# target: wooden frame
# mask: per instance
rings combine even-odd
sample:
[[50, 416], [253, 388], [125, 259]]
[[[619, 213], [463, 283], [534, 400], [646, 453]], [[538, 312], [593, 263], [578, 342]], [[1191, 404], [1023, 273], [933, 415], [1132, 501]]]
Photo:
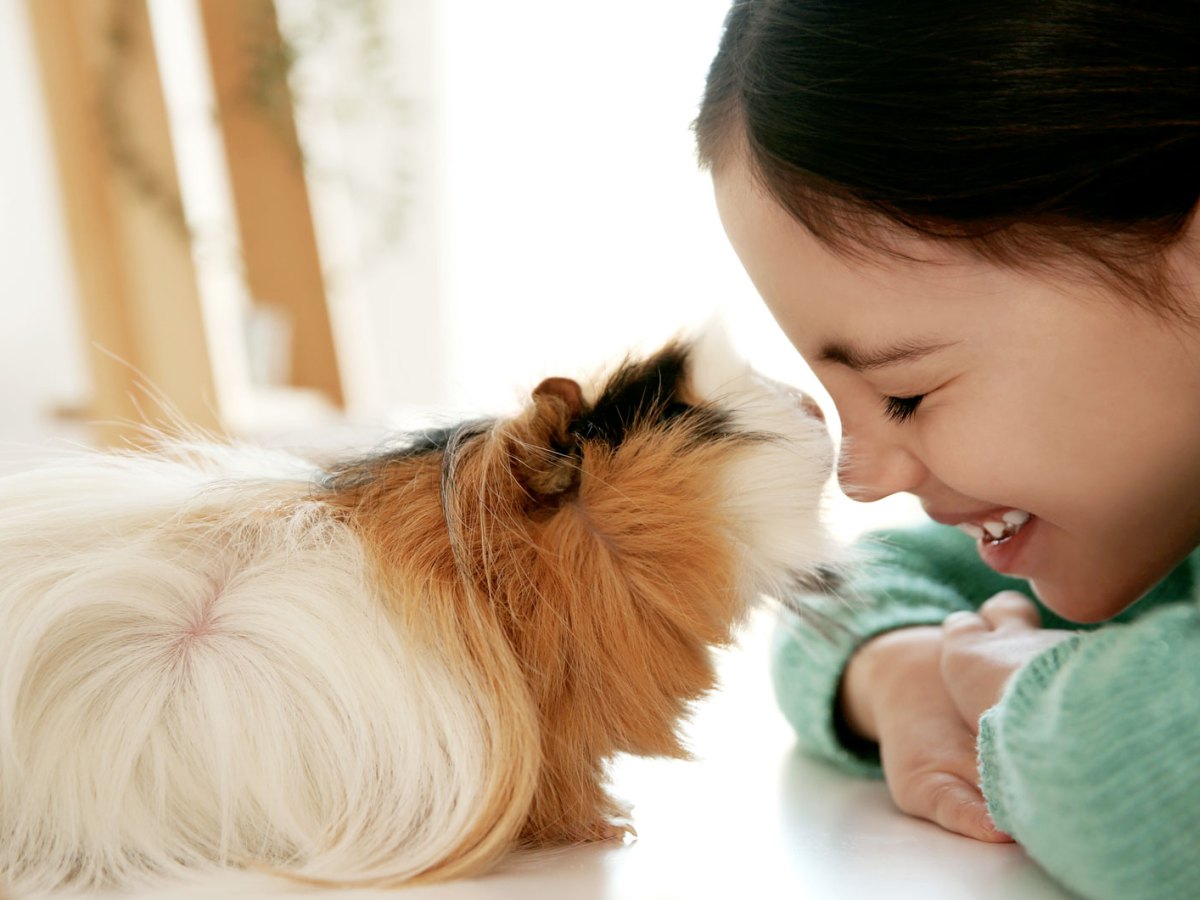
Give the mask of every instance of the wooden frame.
[[[87, 412], [101, 444], [144, 440], [143, 423], [159, 427], [185, 424], [220, 433], [224, 426], [187, 225], [183, 212], [168, 117], [145, 0], [27, 0], [54, 144], [93, 383], [93, 400]], [[254, 302], [270, 303], [286, 315], [292, 336], [290, 384], [319, 391], [336, 407], [345, 404], [300, 151], [285, 84], [269, 119], [245, 102], [249, 67], [247, 27], [265, 29], [255, 37], [280, 42], [272, 0], [199, 0], [241, 240], [247, 285]]]

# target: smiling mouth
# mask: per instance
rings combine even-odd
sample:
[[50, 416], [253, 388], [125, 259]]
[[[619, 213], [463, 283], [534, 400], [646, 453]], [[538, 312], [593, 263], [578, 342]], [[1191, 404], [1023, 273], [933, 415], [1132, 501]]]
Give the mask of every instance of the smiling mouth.
[[1004, 513], [999, 520], [987, 520], [980, 523], [963, 522], [956, 526], [975, 539], [985, 544], [992, 544], [1001, 543], [1008, 540], [1017, 534], [1031, 518], [1031, 514], [1022, 510], [1013, 509]]

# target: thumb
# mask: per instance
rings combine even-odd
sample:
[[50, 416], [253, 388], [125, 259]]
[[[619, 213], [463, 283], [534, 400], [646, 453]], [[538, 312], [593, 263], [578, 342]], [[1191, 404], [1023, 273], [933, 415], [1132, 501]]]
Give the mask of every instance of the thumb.
[[948, 637], [953, 636], [965, 637], [969, 635], [991, 632], [993, 625], [981, 615], [970, 611], [956, 611], [947, 616], [942, 623], [943, 634]]
[[979, 615], [988, 622], [991, 628], [996, 630], [1014, 628], [1038, 629], [1042, 627], [1041, 615], [1035, 604], [1023, 594], [1017, 591], [1010, 590], [1001, 592], [991, 597], [980, 607]]

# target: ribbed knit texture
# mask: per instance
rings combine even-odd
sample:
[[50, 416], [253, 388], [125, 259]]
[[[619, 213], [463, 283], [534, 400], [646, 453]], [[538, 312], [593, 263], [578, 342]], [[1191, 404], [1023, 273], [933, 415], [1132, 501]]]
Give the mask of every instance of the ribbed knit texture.
[[[1200, 561], [1199, 549], [1134, 606], [1099, 627], [1067, 623], [1039, 605], [1045, 627], [1084, 631], [1031, 660], [1009, 684], [1002, 700], [981, 719], [979, 743], [983, 793], [996, 824], [1017, 839], [1040, 865], [1069, 888], [1088, 898], [1177, 898], [1200, 896], [1200, 769], [1195, 760], [1200, 744], [1200, 604], [1194, 574]], [[877, 748], [857, 744], [837, 722], [836, 703], [841, 674], [853, 651], [870, 636], [901, 627], [939, 623], [951, 610], [975, 609], [996, 592], [1016, 588], [1032, 598], [1028, 583], [996, 574], [979, 560], [973, 540], [956, 529], [931, 525], [910, 530], [882, 532], [868, 538], [866, 558], [852, 569], [843, 599], [805, 598], [819, 614], [810, 622], [787, 616], [776, 632], [772, 668], [777, 700], [805, 749], [856, 773], [881, 777]]]

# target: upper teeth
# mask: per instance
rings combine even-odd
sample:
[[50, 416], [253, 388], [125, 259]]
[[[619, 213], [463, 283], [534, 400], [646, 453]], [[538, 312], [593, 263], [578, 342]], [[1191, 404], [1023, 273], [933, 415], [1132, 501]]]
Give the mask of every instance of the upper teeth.
[[995, 541], [1016, 534], [1020, 529], [1031, 517], [1029, 513], [1021, 510], [1011, 509], [1002, 514], [999, 520], [988, 519], [979, 524], [967, 522], [961, 523], [958, 527], [975, 539], [980, 540], [988, 536]]

